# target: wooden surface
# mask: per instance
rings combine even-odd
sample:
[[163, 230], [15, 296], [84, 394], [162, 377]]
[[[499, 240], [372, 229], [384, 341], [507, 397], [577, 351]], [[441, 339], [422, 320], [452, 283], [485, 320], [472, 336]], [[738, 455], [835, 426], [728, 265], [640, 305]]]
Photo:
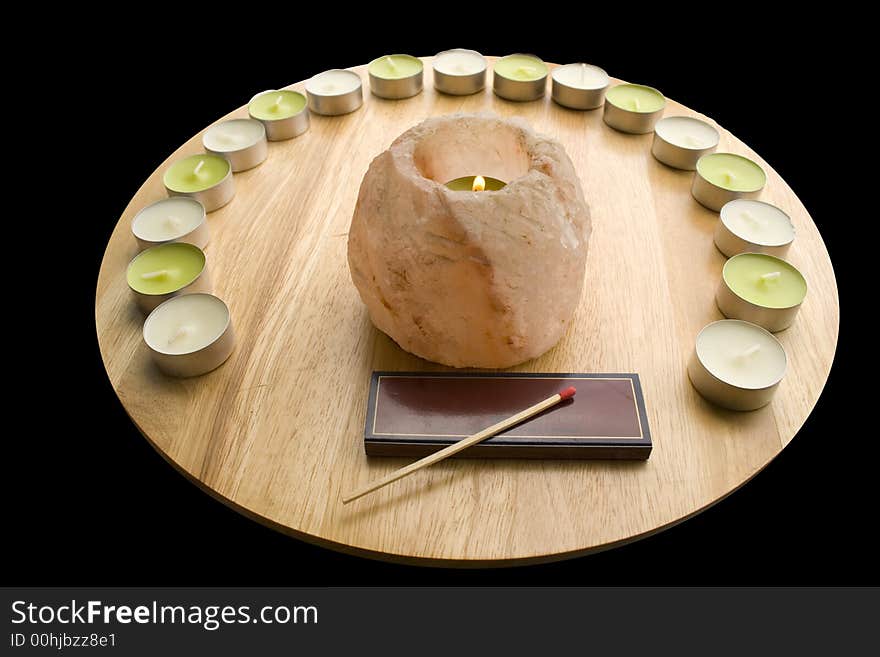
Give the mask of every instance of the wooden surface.
[[[777, 335], [789, 354], [789, 371], [770, 407], [746, 414], [718, 410], [702, 400], [688, 382], [685, 367], [699, 329], [721, 316], [713, 300], [724, 258], [711, 241], [718, 215], [702, 208], [689, 195], [692, 173], [669, 169], [651, 158], [651, 135], [627, 136], [604, 126], [601, 111], [569, 111], [546, 99], [522, 104], [503, 101], [487, 91], [468, 97], [440, 96], [433, 91], [430, 58], [425, 58], [425, 92], [408, 100], [388, 101], [369, 95], [365, 66], [357, 69], [365, 83], [364, 107], [345, 117], [312, 116], [310, 131], [295, 140], [270, 144], [268, 161], [236, 176], [236, 199], [207, 218], [213, 235], [206, 250], [216, 293], [229, 304], [239, 341], [230, 361], [211, 374], [188, 380], [166, 378], [151, 363], [141, 337], [142, 318], [126, 286], [125, 267], [137, 248], [129, 226], [135, 211], [165, 196], [160, 176], [173, 159], [201, 151], [200, 133], [175, 152], [141, 187], [118, 222], [107, 247], [97, 285], [96, 320], [101, 352], [113, 387], [135, 424], [161, 454], [210, 493], [248, 515], [295, 536], [344, 551], [404, 561], [449, 565], [502, 565], [564, 558], [649, 534], [706, 508], [751, 478], [788, 444], [811, 411], [828, 376], [838, 336], [838, 297], [831, 263], [818, 231], [797, 196], [761, 158], [722, 128], [719, 149], [753, 157], [767, 169], [768, 183], [762, 197], [790, 213], [798, 234], [788, 258], [804, 273], [810, 289], [795, 326]], [[346, 237], [360, 182], [370, 162], [400, 133], [429, 115], [481, 110], [524, 117], [537, 129], [561, 140], [575, 164], [594, 218], [585, 289], [571, 329], [553, 350], [513, 371], [639, 372], [655, 447], [648, 462], [448, 460], [344, 507], [340, 495], [406, 464], [407, 459], [367, 458], [363, 452], [363, 423], [371, 370], [446, 370], [405, 353], [373, 327], [350, 279], [346, 261]], [[670, 100], [665, 115], [700, 115]], [[247, 116], [244, 107], [217, 119]]]

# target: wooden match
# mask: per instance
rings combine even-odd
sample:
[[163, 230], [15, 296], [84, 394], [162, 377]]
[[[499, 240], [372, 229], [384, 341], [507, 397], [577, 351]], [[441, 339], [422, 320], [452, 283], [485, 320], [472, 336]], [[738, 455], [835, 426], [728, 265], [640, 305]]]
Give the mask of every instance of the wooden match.
[[569, 387], [564, 390], [495, 424], [467, 437], [447, 447], [374, 481], [359, 489], [344, 496], [342, 502], [346, 504], [426, 467], [445, 459], [524, 421], [554, 406], [564, 400], [572, 398], [576, 393], [575, 387]]

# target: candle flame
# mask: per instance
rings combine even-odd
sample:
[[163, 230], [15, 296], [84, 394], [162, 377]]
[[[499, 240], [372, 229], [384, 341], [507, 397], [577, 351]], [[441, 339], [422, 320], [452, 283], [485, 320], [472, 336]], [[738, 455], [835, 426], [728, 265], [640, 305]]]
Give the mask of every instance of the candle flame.
[[473, 181], [472, 187], [472, 191], [478, 192], [479, 191], [484, 191], [486, 183], [484, 177], [480, 175], [476, 175]]

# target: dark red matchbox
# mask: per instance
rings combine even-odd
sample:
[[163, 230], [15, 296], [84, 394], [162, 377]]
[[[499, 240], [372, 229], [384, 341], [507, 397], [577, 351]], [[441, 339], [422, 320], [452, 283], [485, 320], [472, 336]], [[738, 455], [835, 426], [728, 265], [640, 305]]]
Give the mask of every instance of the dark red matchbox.
[[570, 386], [576, 387], [577, 393], [573, 399], [562, 402], [527, 421], [461, 452], [458, 457], [568, 459], [648, 459], [652, 445], [638, 374], [418, 373], [380, 371], [372, 373], [364, 437], [366, 455], [374, 456], [425, 456], [514, 414]]

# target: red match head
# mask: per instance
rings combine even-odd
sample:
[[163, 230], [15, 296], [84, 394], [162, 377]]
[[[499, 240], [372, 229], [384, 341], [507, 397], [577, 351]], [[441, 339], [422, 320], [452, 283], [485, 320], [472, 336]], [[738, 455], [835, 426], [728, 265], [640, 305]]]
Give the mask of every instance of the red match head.
[[559, 393], [561, 400], [566, 400], [572, 398], [576, 393], [576, 388], [572, 386], [567, 388]]

